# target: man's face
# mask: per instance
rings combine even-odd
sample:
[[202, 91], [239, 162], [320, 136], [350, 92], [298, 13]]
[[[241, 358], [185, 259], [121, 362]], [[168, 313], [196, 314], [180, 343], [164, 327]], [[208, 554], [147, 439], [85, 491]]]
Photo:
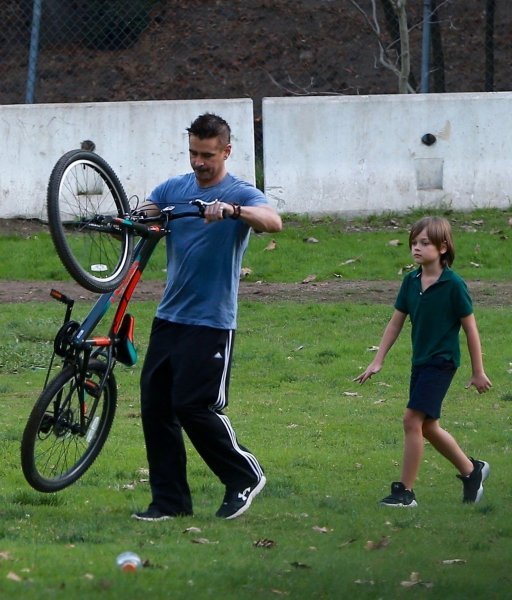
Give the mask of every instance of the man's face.
[[231, 144], [224, 144], [220, 137], [202, 139], [190, 134], [189, 139], [189, 154], [191, 166], [194, 171], [198, 184], [202, 187], [209, 187], [215, 185], [220, 182], [226, 173], [225, 162], [229, 155], [231, 150]]

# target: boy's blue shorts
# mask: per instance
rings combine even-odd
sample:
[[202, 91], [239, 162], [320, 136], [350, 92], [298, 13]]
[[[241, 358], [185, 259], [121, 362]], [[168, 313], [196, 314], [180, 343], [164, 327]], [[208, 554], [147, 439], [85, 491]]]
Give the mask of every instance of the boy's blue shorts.
[[422, 365], [412, 367], [410, 383], [408, 408], [422, 412], [432, 419], [439, 419], [441, 415], [441, 409], [442, 403], [452, 381], [457, 369], [452, 361], [441, 358], [434, 357], [429, 363]]

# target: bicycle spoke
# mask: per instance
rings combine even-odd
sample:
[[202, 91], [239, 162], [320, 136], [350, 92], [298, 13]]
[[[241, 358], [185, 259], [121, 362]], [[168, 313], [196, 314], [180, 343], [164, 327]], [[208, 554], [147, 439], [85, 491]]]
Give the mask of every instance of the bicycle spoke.
[[[69, 485], [78, 479], [94, 461], [106, 441], [114, 416], [116, 405], [117, 390], [114, 376], [111, 372], [101, 388], [102, 383], [105, 378], [105, 365], [100, 361], [92, 360], [89, 366], [86, 383], [83, 391], [81, 380], [71, 366], [67, 367], [50, 382], [41, 395], [31, 414], [23, 435], [22, 444], [22, 465], [25, 476], [31, 485], [40, 491], [56, 491]], [[84, 413], [85, 431], [81, 427], [82, 411]]]
[[130, 265], [133, 245], [133, 232], [121, 229], [113, 235], [112, 229], [105, 222], [105, 218], [123, 216], [129, 212], [129, 204], [121, 184], [109, 165], [99, 156], [92, 153], [80, 151], [70, 151], [59, 160], [52, 171], [48, 188], [47, 202], [49, 227], [57, 251], [64, 265], [77, 282], [92, 291], [101, 293], [111, 291], [121, 282]]

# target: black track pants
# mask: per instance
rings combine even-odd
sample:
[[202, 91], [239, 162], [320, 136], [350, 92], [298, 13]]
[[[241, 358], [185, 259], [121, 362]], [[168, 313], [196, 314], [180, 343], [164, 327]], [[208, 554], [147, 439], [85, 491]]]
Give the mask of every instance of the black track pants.
[[221, 411], [227, 406], [229, 379], [234, 337], [234, 331], [199, 326], [176, 324], [155, 317], [141, 376], [141, 414], [150, 473], [150, 481], [154, 505], [167, 514], [191, 514], [192, 502], [186, 474], [186, 457], [182, 428], [204, 461], [227, 487], [242, 488], [261, 478], [262, 470], [256, 458], [237, 441], [235, 433], [227, 416]]

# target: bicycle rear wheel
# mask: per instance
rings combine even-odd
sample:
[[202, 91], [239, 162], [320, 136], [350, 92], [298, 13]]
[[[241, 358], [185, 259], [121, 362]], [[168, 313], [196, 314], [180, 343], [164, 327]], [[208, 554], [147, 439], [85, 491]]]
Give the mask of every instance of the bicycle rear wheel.
[[47, 193], [48, 226], [57, 252], [63, 264], [71, 276], [81, 285], [92, 292], [103, 293], [113, 291], [121, 282], [128, 270], [132, 259], [133, 241], [133, 232], [122, 228], [114, 236], [104, 222], [106, 217], [126, 216], [129, 212], [129, 204], [124, 190], [118, 178], [107, 162], [93, 152], [74, 150], [62, 156], [55, 165], [50, 177]]
[[[111, 428], [116, 409], [117, 389], [114, 375], [111, 371], [102, 389], [100, 385], [105, 373], [105, 364], [96, 360], [91, 360], [85, 382], [84, 404], [80, 402], [79, 385], [73, 366], [65, 367], [45, 388], [34, 406], [28, 420], [23, 434], [21, 446], [21, 457], [22, 469], [26, 479], [33, 488], [41, 492], [55, 492], [63, 489], [78, 480], [93, 463], [103, 447]], [[85, 422], [85, 429], [81, 428], [82, 412]]]

